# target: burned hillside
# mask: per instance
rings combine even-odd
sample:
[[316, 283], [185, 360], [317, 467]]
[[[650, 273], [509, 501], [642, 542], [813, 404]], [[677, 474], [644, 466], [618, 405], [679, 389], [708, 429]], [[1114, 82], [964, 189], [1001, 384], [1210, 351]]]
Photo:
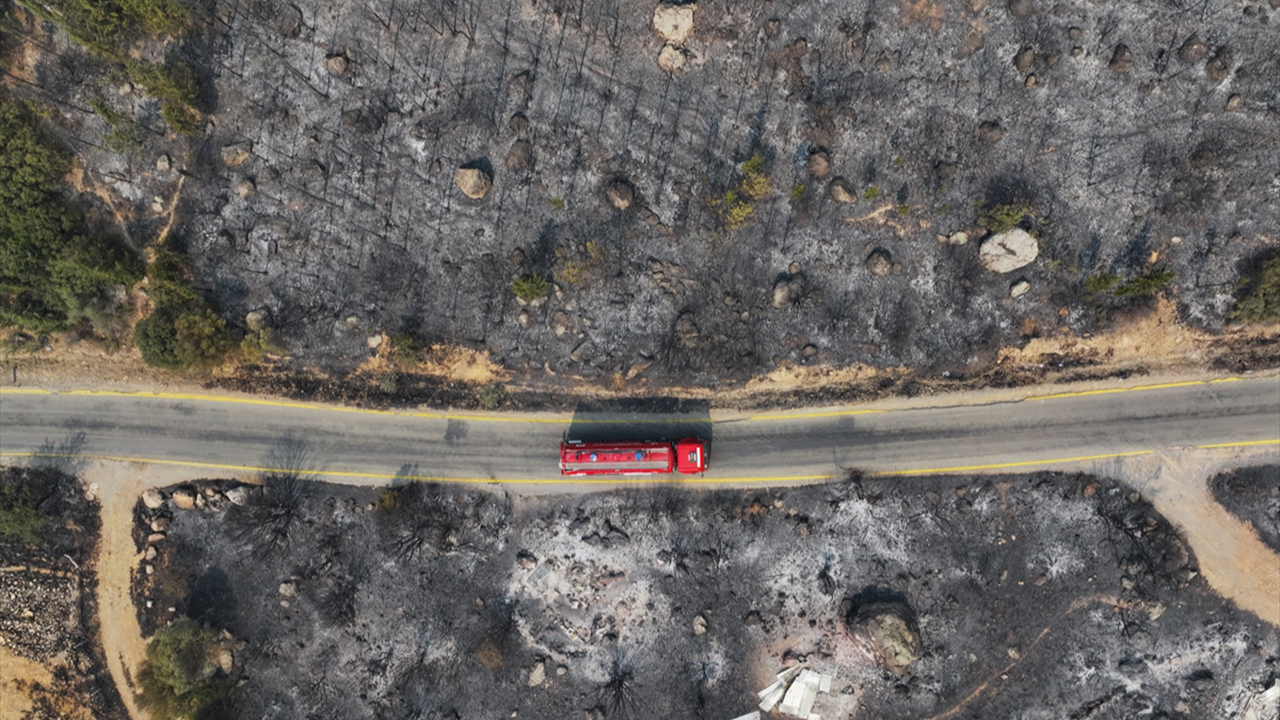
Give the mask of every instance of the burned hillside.
[[[222, 714], [360, 718], [447, 717], [734, 718], [753, 709], [778, 672], [789, 682], [827, 680], [812, 707], [824, 717], [1012, 717], [1021, 715], [1119, 718], [1145, 714], [1173, 718], [1236, 717], [1277, 680], [1276, 630], [1225, 602], [1208, 588], [1188, 547], [1144, 499], [1110, 481], [1089, 476], [1043, 473], [1019, 476], [873, 480], [801, 488], [697, 491], [663, 483], [571, 498], [519, 497], [420, 482], [373, 491], [274, 477], [262, 488], [208, 480], [149, 494], [139, 506], [140, 524], [163, 518], [165, 533], [148, 538], [135, 599], [146, 628], [190, 615], [239, 643], [224, 667], [233, 689], [217, 708]], [[255, 517], [274, 517], [267, 531], [244, 524]]]
[[1196, 6], [1147, 0], [1114, 7], [1067, 1], [708, 3], [664, 9], [645, 3], [466, 0], [421, 3], [299, 4], [223, 1], [173, 49], [196, 70], [207, 124], [189, 140], [145, 132], [128, 153], [108, 151], [101, 139], [112, 127], [91, 105], [152, 124], [161, 106], [135, 86], [93, 74], [93, 62], [54, 36], [27, 92], [60, 99], [58, 113], [93, 178], [108, 188], [138, 250], [159, 232], [191, 256], [198, 286], [234, 326], [271, 328], [301, 363], [350, 370], [386, 335], [486, 349], [508, 368], [544, 368], [588, 377], [640, 373], [710, 383], [770, 370], [781, 360], [961, 368], [1027, 327], [1091, 332], [1114, 311], [1167, 292], [1192, 324], [1220, 328], [1232, 305], [1240, 270], [1275, 243], [1280, 216], [1275, 5], [1218, 1]]

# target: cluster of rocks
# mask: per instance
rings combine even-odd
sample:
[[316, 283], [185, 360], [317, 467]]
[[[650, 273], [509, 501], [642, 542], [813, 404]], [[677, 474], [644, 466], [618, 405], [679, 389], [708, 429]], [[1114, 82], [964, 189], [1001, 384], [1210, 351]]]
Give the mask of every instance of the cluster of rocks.
[[654, 29], [663, 40], [664, 44], [658, 56], [658, 63], [661, 68], [669, 72], [676, 72], [685, 66], [690, 55], [684, 46], [693, 29], [694, 15], [697, 8], [696, 4], [682, 4], [660, 3], [655, 10], [653, 20]]
[[77, 636], [80, 625], [79, 581], [75, 574], [49, 570], [40, 571], [29, 569], [0, 572], [0, 644], [16, 655], [40, 662], [49, 662], [57, 655], [71, 650], [80, 640]]
[[143, 572], [147, 575], [151, 575], [156, 571], [152, 563], [158, 555], [157, 544], [164, 540], [171, 525], [175, 511], [202, 510], [213, 512], [221, 511], [231, 505], [244, 505], [250, 496], [251, 486], [217, 482], [205, 484], [179, 487], [166, 494], [164, 490], [152, 488], [145, 490], [140, 497], [139, 511], [136, 517], [145, 540]]

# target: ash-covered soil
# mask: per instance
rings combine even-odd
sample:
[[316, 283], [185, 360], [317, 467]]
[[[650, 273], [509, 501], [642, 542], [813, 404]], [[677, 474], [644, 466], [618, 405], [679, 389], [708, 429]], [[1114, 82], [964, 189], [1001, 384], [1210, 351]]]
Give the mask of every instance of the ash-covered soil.
[[179, 510], [170, 494], [138, 518], [171, 517], [136, 601], [152, 627], [185, 612], [247, 643], [234, 659], [241, 681], [219, 713], [248, 717], [271, 715], [321, 718], [616, 717], [729, 718], [751, 711], [774, 674], [797, 662], [835, 678], [813, 709], [824, 717], [957, 717], [1186, 718], [1235, 717], [1280, 674], [1277, 630], [1234, 608], [1207, 588], [1186, 545], [1142, 498], [1106, 479], [1041, 472], [1021, 476], [870, 480], [801, 488], [710, 491], [654, 484], [577, 497], [512, 497], [483, 491], [414, 483], [384, 492], [283, 479], [245, 490], [221, 482], [180, 489], [184, 502], [200, 494], [203, 508]]
[[[5, 524], [0, 540], [0, 665], [8, 664], [10, 655], [37, 663], [42, 669], [23, 676], [24, 663], [15, 662], [2, 669], [6, 710], [32, 720], [93, 717], [108, 720], [127, 718], [98, 642], [95, 558], [99, 535], [99, 503], [73, 476], [54, 468], [0, 467], [0, 498]], [[18, 506], [32, 508], [42, 520], [34, 538], [24, 538], [11, 534]]]
[[[291, 4], [220, 0], [207, 25], [179, 48], [200, 71], [211, 122], [190, 148], [151, 136], [134, 157], [103, 151], [104, 120], [84, 109], [91, 96], [145, 122], [156, 122], [157, 102], [94, 76], [94, 62], [56, 41], [36, 81], [53, 98], [93, 176], [112, 190], [139, 246], [169, 225], [167, 199], [181, 193], [171, 236], [193, 256], [198, 282], [234, 324], [258, 309], [301, 364], [348, 370], [367, 358], [369, 338], [382, 332], [485, 349], [510, 369], [542, 368], [589, 377], [640, 372], [704, 385], [770, 370], [781, 360], [959, 368], [991, 359], [983, 352], [1016, 339], [1028, 320], [1047, 330], [1094, 331], [1115, 307], [1143, 301], [1115, 295], [1129, 280], [1175, 273], [1167, 289], [1192, 324], [1221, 328], [1242, 268], [1274, 246], [1280, 219], [1279, 46], [1275, 3], [1141, 1], [1102, 5], [1074, 0], [699, 3], [676, 73], [659, 68], [653, 3], [510, 0]], [[979, 262], [980, 216], [1001, 205], [1028, 208], [1020, 224], [1037, 235], [1039, 259], [1011, 273], [988, 271]], [[726, 191], [741, 192], [742, 163], [758, 153], [770, 185], [744, 219], [726, 220]], [[558, 286], [540, 305], [520, 306], [510, 281], [531, 274], [548, 275]], [[481, 200], [462, 194], [453, 177], [463, 165], [491, 172], [494, 185]], [[1111, 289], [1085, 288], [1086, 278], [1115, 275]], [[619, 211], [606, 191], [611, 185], [631, 202]]]
[[1251, 524], [1263, 542], [1280, 553], [1280, 466], [1271, 465], [1240, 468], [1220, 474], [1210, 480], [1210, 487], [1215, 500], [1239, 518]]

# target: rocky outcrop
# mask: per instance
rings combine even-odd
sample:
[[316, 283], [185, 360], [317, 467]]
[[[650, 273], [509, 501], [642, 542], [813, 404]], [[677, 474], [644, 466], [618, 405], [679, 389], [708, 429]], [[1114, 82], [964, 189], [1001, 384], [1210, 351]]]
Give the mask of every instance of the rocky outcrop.
[[883, 248], [877, 247], [869, 254], [864, 263], [864, 267], [872, 274], [881, 277], [889, 275], [892, 271], [893, 267], [892, 257], [889, 251]]
[[898, 675], [905, 674], [912, 662], [920, 657], [921, 645], [914, 613], [905, 601], [892, 599], [860, 601], [856, 597], [846, 617], [846, 623], [850, 631], [864, 643], [876, 654], [886, 669]]
[[464, 194], [473, 199], [482, 199], [492, 187], [492, 177], [480, 167], [461, 167], [455, 174], [455, 183]]
[[838, 202], [845, 203], [855, 203], [857, 199], [856, 193], [851, 185], [843, 177], [839, 177], [832, 180], [828, 188], [828, 192], [832, 199]]
[[694, 16], [697, 4], [678, 4], [660, 3], [655, 10], [653, 21], [654, 29], [665, 42], [658, 58], [658, 63], [661, 68], [669, 72], [675, 72], [684, 67], [689, 57], [683, 46], [693, 30]]
[[990, 237], [982, 243], [979, 254], [979, 260], [986, 269], [1000, 273], [1008, 273], [1028, 265], [1038, 257], [1038, 244], [1035, 238], [1021, 228], [1016, 228]]

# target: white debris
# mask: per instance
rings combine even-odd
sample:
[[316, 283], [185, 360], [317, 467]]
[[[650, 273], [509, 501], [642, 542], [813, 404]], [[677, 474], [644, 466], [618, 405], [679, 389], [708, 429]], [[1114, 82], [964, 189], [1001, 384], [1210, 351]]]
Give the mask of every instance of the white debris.
[[830, 691], [833, 676], [813, 671], [803, 663], [786, 670], [776, 676], [776, 681], [757, 693], [761, 700], [759, 707], [761, 711], [770, 712], [776, 708], [779, 713], [809, 720], [821, 720], [812, 710], [819, 693], [826, 693]]

